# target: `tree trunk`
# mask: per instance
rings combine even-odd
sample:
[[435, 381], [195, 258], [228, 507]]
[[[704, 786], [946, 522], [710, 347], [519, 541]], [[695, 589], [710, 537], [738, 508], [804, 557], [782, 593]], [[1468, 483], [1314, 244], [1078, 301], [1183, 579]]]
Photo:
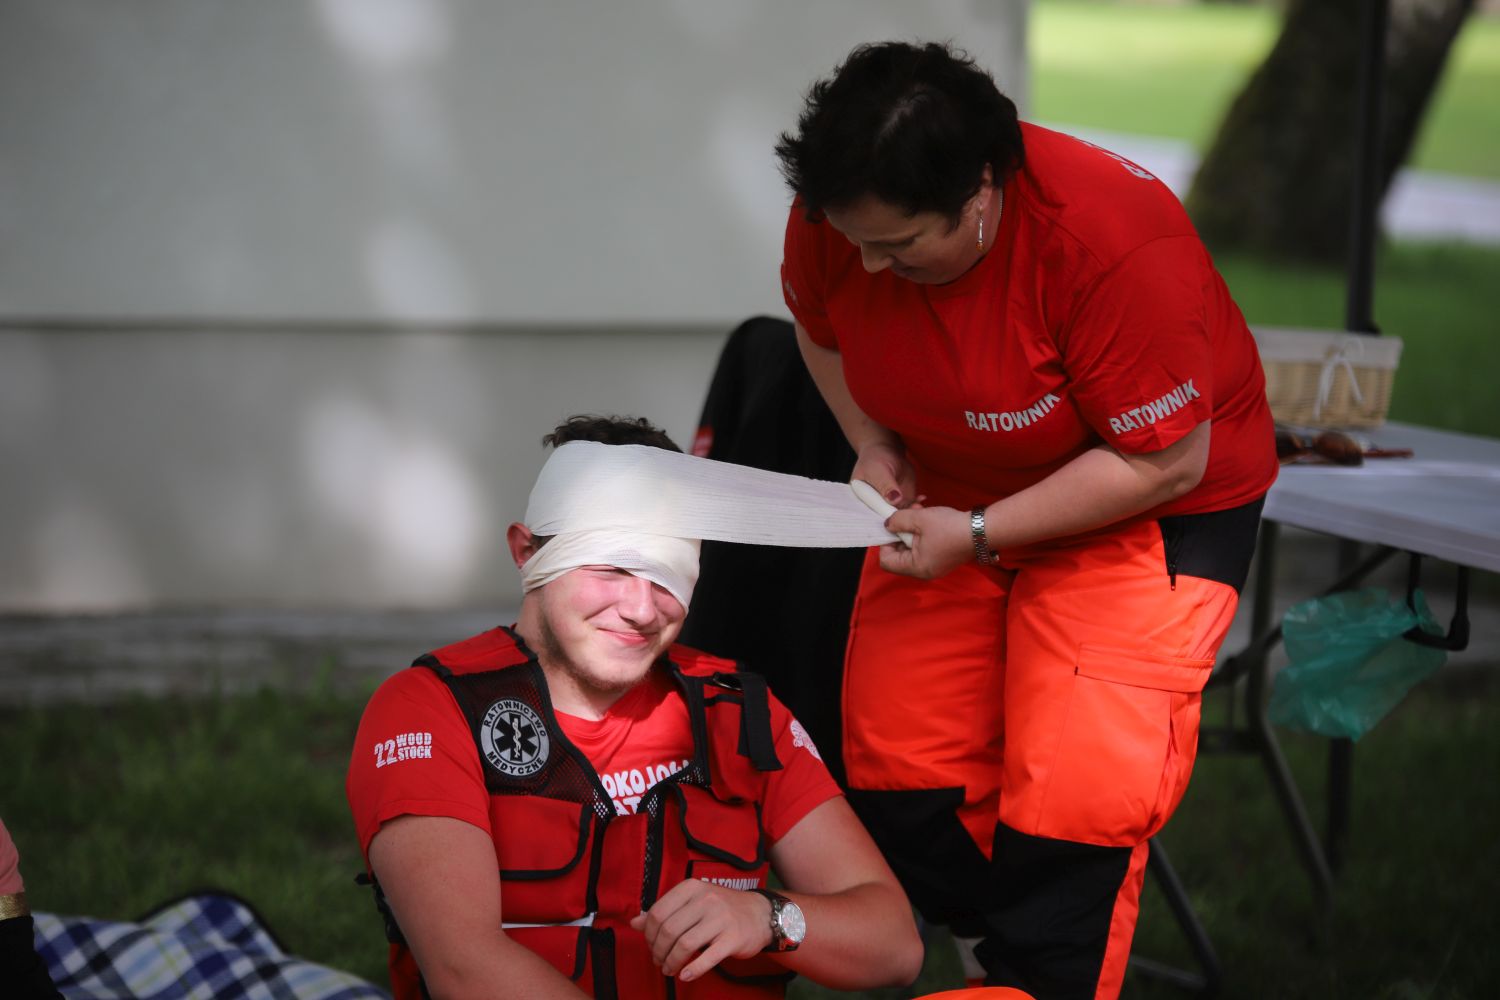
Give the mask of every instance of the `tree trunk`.
[[[1185, 203], [1206, 242], [1216, 250], [1242, 250], [1330, 263], [1341, 263], [1347, 255], [1354, 170], [1360, 6], [1370, 0], [1290, 0], [1278, 41], [1231, 106], [1194, 179]], [[1382, 199], [1398, 167], [1406, 160], [1457, 33], [1474, 6], [1474, 0], [1390, 0], [1381, 127], [1381, 155], [1375, 183]]]

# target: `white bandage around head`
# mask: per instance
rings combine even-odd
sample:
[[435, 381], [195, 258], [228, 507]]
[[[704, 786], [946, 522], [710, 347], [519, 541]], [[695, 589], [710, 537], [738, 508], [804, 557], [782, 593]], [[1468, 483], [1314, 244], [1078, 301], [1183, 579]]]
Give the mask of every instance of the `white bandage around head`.
[[524, 591], [529, 592], [574, 569], [584, 566], [609, 566], [616, 567], [663, 587], [687, 609], [699, 574], [699, 540], [614, 529], [562, 531], [540, 548], [522, 567]]
[[534, 535], [555, 536], [522, 566], [524, 589], [528, 592], [577, 567], [592, 565], [613, 565], [665, 587], [687, 608], [698, 576], [698, 539], [799, 547], [864, 547], [896, 540], [883, 526], [883, 518], [855, 497], [849, 485], [765, 471], [639, 445], [614, 446], [580, 440], [559, 446], [550, 456], [531, 492], [525, 522]]

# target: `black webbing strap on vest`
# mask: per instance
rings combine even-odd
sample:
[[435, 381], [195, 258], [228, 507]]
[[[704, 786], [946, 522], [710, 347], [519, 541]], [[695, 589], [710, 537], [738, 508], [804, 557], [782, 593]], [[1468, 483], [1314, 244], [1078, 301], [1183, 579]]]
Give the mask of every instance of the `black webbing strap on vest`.
[[354, 880], [357, 885], [372, 887], [375, 906], [383, 920], [386, 939], [392, 944], [403, 945], [407, 944], [379, 883], [374, 877], [366, 872], [361, 872], [356, 875]]
[[591, 929], [589, 936], [590, 955], [593, 977], [593, 995], [596, 1000], [617, 1000], [619, 995], [615, 975], [615, 935], [613, 929]]
[[740, 754], [749, 758], [756, 769], [762, 772], [780, 770], [783, 766], [776, 755], [771, 725], [767, 683], [761, 675], [751, 672], [721, 673], [713, 674], [711, 682], [722, 687], [741, 691], [743, 698], [738, 750]]

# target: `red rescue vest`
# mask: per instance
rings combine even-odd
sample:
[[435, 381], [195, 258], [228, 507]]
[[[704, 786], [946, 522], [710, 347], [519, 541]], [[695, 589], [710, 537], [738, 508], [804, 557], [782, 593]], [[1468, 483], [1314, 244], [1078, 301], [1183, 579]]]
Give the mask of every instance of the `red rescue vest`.
[[686, 702], [695, 746], [690, 764], [646, 789], [634, 815], [619, 815], [587, 757], [570, 743], [557, 723], [537, 656], [510, 629], [496, 629], [423, 656], [414, 663], [437, 672], [453, 694], [474, 735], [490, 798], [491, 828], [501, 832], [497, 845], [506, 933], [542, 957], [596, 998], [781, 997], [792, 974], [768, 958], [725, 961], [710, 976], [685, 984], [661, 976], [642, 935], [627, 924], [683, 879], [700, 878], [742, 888], [766, 885], [769, 842], [760, 820], [766, 772], [782, 768], [775, 754], [766, 688], [760, 675], [737, 671], [732, 663], [680, 646], [671, 647], [666, 662]]

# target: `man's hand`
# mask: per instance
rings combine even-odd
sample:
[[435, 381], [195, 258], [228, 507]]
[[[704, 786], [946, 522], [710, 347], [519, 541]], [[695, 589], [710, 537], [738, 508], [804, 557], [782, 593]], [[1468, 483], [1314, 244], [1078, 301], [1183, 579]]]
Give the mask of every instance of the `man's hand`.
[[892, 514], [886, 521], [886, 528], [894, 533], [909, 532], [914, 536], [911, 545], [893, 544], [882, 546], [878, 552], [881, 568], [894, 573], [929, 580], [944, 575], [975, 557], [969, 514], [949, 507], [924, 507], [918, 504]]
[[726, 958], [750, 958], [762, 952], [772, 942], [770, 901], [760, 894], [730, 889], [696, 879], [689, 879], [678, 884], [661, 897], [648, 911], [632, 919], [631, 927], [644, 933], [654, 959], [666, 976], [676, 976], [683, 981], [695, 980]]

